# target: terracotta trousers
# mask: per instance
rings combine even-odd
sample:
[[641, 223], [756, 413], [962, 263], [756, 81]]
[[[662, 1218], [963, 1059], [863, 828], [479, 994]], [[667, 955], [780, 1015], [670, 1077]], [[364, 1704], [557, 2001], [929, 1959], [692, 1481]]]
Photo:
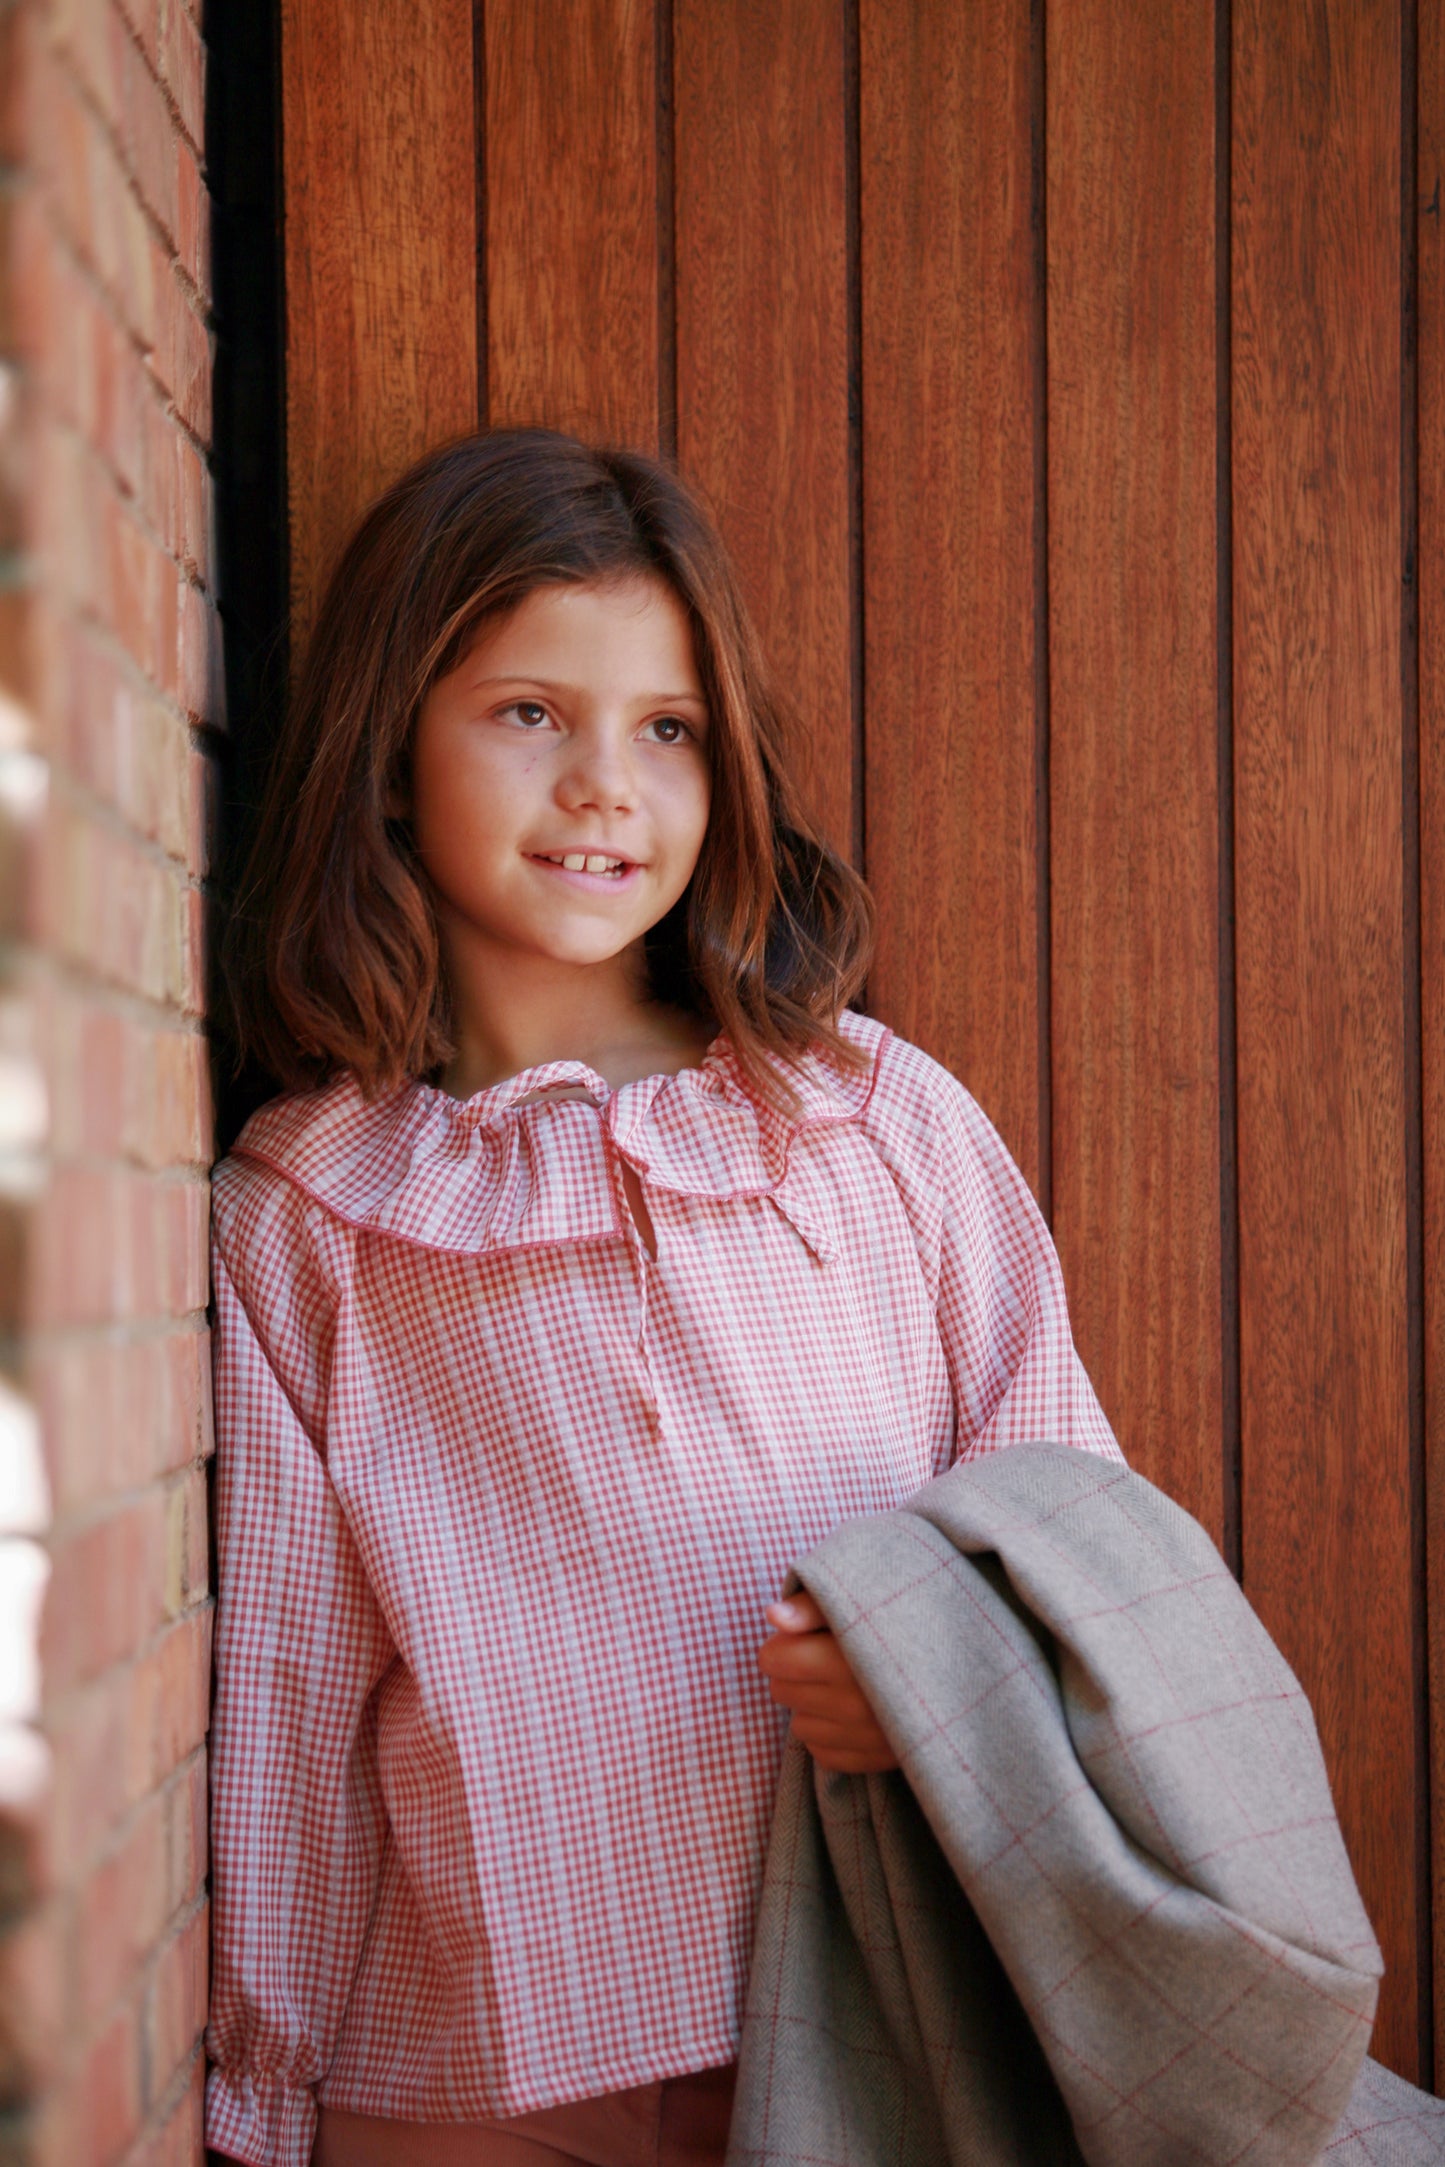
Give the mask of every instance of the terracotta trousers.
[[322, 2109], [311, 2167], [722, 2167], [726, 2149], [736, 2065], [626, 2090], [485, 2125], [428, 2125]]

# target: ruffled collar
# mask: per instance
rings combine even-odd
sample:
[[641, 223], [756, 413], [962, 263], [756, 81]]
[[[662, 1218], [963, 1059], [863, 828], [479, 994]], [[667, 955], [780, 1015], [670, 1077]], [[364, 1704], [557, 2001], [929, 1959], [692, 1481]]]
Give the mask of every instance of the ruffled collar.
[[887, 1027], [849, 1011], [839, 1027], [869, 1057], [867, 1067], [850, 1074], [816, 1051], [786, 1071], [800, 1104], [786, 1116], [750, 1087], [726, 1033], [713, 1038], [699, 1066], [640, 1079], [614, 1090], [583, 1061], [555, 1061], [529, 1068], [462, 1101], [420, 1082], [369, 1102], [349, 1072], [319, 1090], [276, 1098], [252, 1116], [235, 1145], [235, 1156], [281, 1172], [345, 1221], [437, 1249], [473, 1253], [486, 1248], [614, 1237], [620, 1228], [613, 1185], [606, 1173], [602, 1134], [657, 1187], [696, 1197], [770, 1196], [784, 1208], [795, 1141], [808, 1130], [859, 1118], [871, 1098]]

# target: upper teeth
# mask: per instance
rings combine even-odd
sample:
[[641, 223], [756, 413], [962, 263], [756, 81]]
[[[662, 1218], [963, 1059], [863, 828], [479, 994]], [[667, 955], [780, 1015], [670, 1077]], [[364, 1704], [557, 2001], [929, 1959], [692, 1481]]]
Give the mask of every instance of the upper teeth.
[[552, 856], [550, 862], [559, 863], [567, 870], [584, 870], [590, 873], [600, 873], [620, 868], [625, 861], [613, 859], [603, 856], [578, 853], [568, 853], [559, 858]]

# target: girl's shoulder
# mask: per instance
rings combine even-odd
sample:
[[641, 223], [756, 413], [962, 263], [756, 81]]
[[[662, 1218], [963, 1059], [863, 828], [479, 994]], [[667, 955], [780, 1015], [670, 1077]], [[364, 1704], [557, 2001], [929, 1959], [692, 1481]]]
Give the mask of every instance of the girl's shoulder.
[[267, 1102], [251, 1115], [215, 1175], [219, 1196], [240, 1195], [274, 1188], [279, 1183], [310, 1196], [344, 1218], [365, 1216], [378, 1193], [385, 1193], [409, 1160], [417, 1132], [425, 1121], [427, 1092], [419, 1085], [407, 1085], [388, 1095], [368, 1099], [349, 1070], [316, 1089], [283, 1094]]
[[367, 1100], [354, 1076], [345, 1072], [321, 1088], [276, 1096], [253, 1113], [212, 1175], [212, 1226], [217, 1245], [232, 1268], [244, 1269], [248, 1255], [313, 1249], [319, 1222], [366, 1223], [406, 1174], [419, 1111], [418, 1092], [411, 1086], [382, 1099]]
[[875, 1047], [875, 1081], [859, 1120], [870, 1147], [894, 1179], [911, 1217], [933, 1237], [947, 1219], [965, 1216], [1002, 1227], [1026, 1223], [1032, 1230], [1036, 1207], [1024, 1175], [984, 1109], [957, 1075], [923, 1048], [893, 1032], [884, 1032]]
[[983, 1109], [957, 1076], [926, 1050], [875, 1019], [848, 1011], [839, 1021], [843, 1035], [872, 1055], [872, 1082], [859, 1114], [871, 1137], [897, 1151], [913, 1150], [930, 1157], [944, 1144], [964, 1142], [987, 1153], [1003, 1148]]

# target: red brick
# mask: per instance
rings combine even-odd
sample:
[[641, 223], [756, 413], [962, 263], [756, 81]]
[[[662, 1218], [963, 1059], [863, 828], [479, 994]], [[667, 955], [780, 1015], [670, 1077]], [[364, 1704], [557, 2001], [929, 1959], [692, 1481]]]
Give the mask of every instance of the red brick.
[[[109, 1337], [49, 1346], [31, 1359], [31, 1382], [41, 1417], [57, 1514], [140, 1486], [177, 1469], [210, 1448], [209, 1345], [206, 1333], [192, 1328], [127, 1343]], [[97, 1406], [107, 1411], [103, 1425], [94, 1419]]]
[[64, 1164], [55, 1169], [47, 1192], [35, 1208], [32, 1234], [30, 1303], [34, 1319], [50, 1324], [91, 1324], [178, 1316], [205, 1306], [208, 1290], [207, 1227], [208, 1189], [204, 1180], [155, 1177], [117, 1168]]
[[196, 854], [193, 765], [195, 756], [188, 727], [173, 710], [156, 702], [146, 708], [146, 727], [138, 736], [135, 787], [130, 810], [135, 824], [192, 874], [207, 870]]
[[[106, 11], [115, 27], [121, 56], [117, 65], [118, 116], [124, 156], [144, 203], [172, 242], [178, 233], [177, 140], [161, 88], [142, 54], [124, 30], [119, 17], [108, 7]], [[87, 0], [91, 7], [99, 0]]]
[[51, 757], [88, 790], [113, 805], [142, 836], [160, 844], [167, 854], [199, 870], [195, 860], [195, 789], [189, 733], [178, 713], [147, 687], [136, 669], [123, 662], [109, 645], [79, 629], [62, 647], [55, 699], [56, 732]]
[[45, 808], [28, 801], [37, 782], [43, 790], [44, 771], [32, 755], [0, 755], [0, 854], [0, 930], [14, 938], [25, 938], [34, 931], [44, 863]]
[[200, 1894], [208, 1871], [207, 1761], [204, 1749], [196, 1754], [167, 1786], [165, 1793], [167, 1810], [166, 1883], [168, 1915], [173, 1915], [191, 1905]]
[[112, 129], [119, 129], [122, 113], [122, 82], [125, 48], [130, 45], [122, 23], [109, 6], [90, 0], [52, 0], [52, 20], [57, 47], [68, 59], [76, 77], [100, 107]]
[[165, 273], [165, 262], [103, 125], [54, 62], [37, 66], [33, 81], [37, 146], [42, 172], [75, 248], [105, 286], [124, 323], [145, 348], [156, 343], [157, 271]]
[[118, 0], [121, 13], [129, 24], [153, 69], [158, 69], [160, 48], [160, 14], [161, 0]]
[[10, 256], [5, 266], [8, 317], [6, 348], [39, 377], [47, 376], [65, 358], [55, 333], [62, 321], [54, 299], [54, 288], [62, 255], [39, 188], [28, 184], [11, 190]]
[[146, 2010], [147, 2064], [150, 2072], [153, 2096], [165, 2097], [181, 2070], [189, 2064], [206, 2021], [209, 1919], [208, 1909], [204, 1904], [177, 1930], [161, 1952], [154, 1969]]
[[206, 1043], [199, 1033], [178, 1030], [146, 1031], [134, 1027], [126, 1049], [124, 1149], [133, 1160], [152, 1169], [189, 1163], [202, 1168], [212, 1157], [209, 1066]]
[[204, 139], [204, 57], [200, 34], [195, 22], [177, 0], [165, 0], [160, 43], [160, 73], [176, 105], [181, 122], [193, 146], [200, 152]]
[[216, 855], [220, 805], [220, 779], [218, 763], [194, 748], [189, 771], [190, 790], [187, 862], [192, 873], [200, 879], [211, 871]]
[[166, 1494], [164, 1601], [169, 1616], [180, 1616], [208, 1595], [208, 1553], [207, 1492], [204, 1470], [196, 1467], [169, 1488]]
[[55, 1885], [75, 1886], [98, 1854], [112, 1840], [117, 1827], [141, 1793], [134, 1793], [127, 1731], [134, 1694], [133, 1672], [128, 1668], [113, 1671], [52, 1703], [46, 1715], [54, 1759], [53, 1796], [44, 1831], [48, 1872]]
[[29, 47], [32, 19], [28, 11], [12, 5], [0, 13], [0, 164], [18, 169], [25, 161], [26, 110], [23, 93], [28, 90]]
[[11, 274], [15, 251], [14, 234], [19, 207], [14, 192], [0, 193], [0, 355], [15, 354], [19, 337], [18, 313]]
[[211, 1611], [210, 1605], [192, 1612], [168, 1629], [136, 1664], [131, 1681], [131, 1706], [126, 1747], [131, 1788], [140, 1795], [156, 1786], [203, 1742], [209, 1723]]
[[211, 585], [211, 552], [210, 541], [212, 494], [210, 475], [191, 441], [178, 433], [175, 439], [179, 469], [179, 520], [175, 551], [187, 571], [205, 588]]
[[106, 983], [196, 1011], [195, 893], [180, 870], [56, 793], [46, 811], [36, 918], [42, 937], [61, 954]]
[[72, 986], [60, 986], [53, 991], [49, 1019], [51, 1149], [64, 1158], [86, 1152], [105, 1157], [119, 1156], [124, 1129], [124, 1103], [112, 1080], [124, 1072], [129, 1034], [138, 1027], [119, 1010], [107, 1010]]
[[18, 700], [25, 700], [32, 680], [35, 621], [35, 613], [28, 594], [20, 588], [0, 588], [0, 686]]
[[198, 588], [186, 584], [179, 594], [179, 639], [176, 673], [176, 690], [181, 706], [195, 720], [216, 728], [224, 726], [225, 714], [222, 635], [219, 614]]
[[136, 1027], [127, 1047], [125, 1147], [130, 1158], [154, 1170], [181, 1164], [204, 1165], [211, 1155], [207, 1045], [199, 1033], [176, 1030], [144, 1031]]
[[148, 433], [153, 397], [145, 371], [132, 340], [104, 311], [95, 310], [97, 377], [95, 397], [96, 421], [93, 442], [108, 462], [123, 492], [130, 496], [141, 496], [145, 479]]
[[109, 2167], [121, 2159], [141, 2127], [139, 2008], [132, 2004], [118, 2013], [87, 2051], [78, 2080], [75, 2119], [75, 2161], [89, 2167]]
[[173, 2104], [158, 2110], [158, 2124], [145, 2136], [132, 2167], [196, 2167], [203, 2156], [204, 2144], [203, 2131], [204, 2057], [198, 2053], [186, 2072]]
[[151, 1636], [167, 1615], [165, 1583], [168, 1501], [165, 1493], [157, 1490], [68, 1536], [51, 1538], [52, 1574], [42, 1617], [41, 1655], [47, 1693], [53, 1695], [89, 1679], [122, 1658]]
[[144, 520], [173, 561], [180, 558], [183, 528], [179, 463], [179, 432], [166, 410], [153, 378], [146, 382], [144, 404], [139, 416], [142, 451], [138, 496]]
[[0, 1206], [0, 1316], [9, 1327], [23, 1316], [27, 1297], [33, 1214], [27, 1205], [6, 1199]]
[[36, 374], [52, 375], [56, 366], [65, 364], [66, 354], [54, 333], [58, 317], [53, 294], [59, 257], [53, 233], [36, 188], [27, 186], [14, 197], [10, 260], [6, 268], [10, 294], [13, 344], [10, 350]]
[[157, 342], [151, 363], [158, 380], [168, 392], [183, 422], [199, 440], [209, 444], [211, 424], [211, 351], [209, 334], [176, 277], [167, 269], [167, 286], [162, 290]]
[[167, 1805], [163, 1796], [145, 1800], [118, 1846], [91, 1870], [76, 1895], [77, 1940], [82, 1959], [79, 1972], [80, 2016], [87, 2030], [105, 2018], [119, 1997], [137, 1990], [140, 1972], [152, 1950], [160, 1943], [166, 1927], [165, 1822]]
[[90, 492], [99, 541], [92, 600], [98, 615], [154, 684], [173, 692], [177, 605], [177, 576], [172, 558], [137, 522], [131, 510], [99, 481], [92, 481]]
[[209, 302], [211, 295], [211, 220], [210, 201], [195, 158], [184, 139], [178, 137], [176, 141], [177, 165], [177, 220], [175, 234], [177, 255], [182, 267], [203, 301]]
[[[46, 1721], [55, 1756], [51, 1810], [44, 1826], [42, 1868], [47, 1885], [78, 1887], [99, 1857], [112, 1851], [134, 1809], [162, 1789], [179, 1769], [187, 1775], [204, 1741], [209, 1715], [211, 1606], [208, 1602], [167, 1627], [131, 1660], [55, 1701]], [[163, 1798], [168, 1843], [173, 1839], [176, 1808], [167, 1789]], [[175, 1871], [167, 1852], [165, 1874], [167, 1895], [174, 1885]]]
[[193, 887], [186, 890], [183, 903], [184, 916], [183, 985], [178, 1000], [182, 1011], [189, 1015], [203, 1015], [208, 1005], [206, 964], [207, 956], [203, 899], [200, 890]]
[[52, 608], [62, 613], [68, 606], [83, 606], [99, 581], [98, 538], [94, 533], [88, 494], [89, 480], [85, 448], [74, 434], [40, 416], [31, 432], [30, 461], [32, 480], [31, 526], [36, 574]]
[[44, 2080], [61, 2065], [68, 2042], [68, 2016], [66, 1985], [66, 1923], [61, 1902], [53, 1899], [8, 1924], [0, 1935], [0, 2097], [17, 2097], [27, 2076], [30, 2083]]

